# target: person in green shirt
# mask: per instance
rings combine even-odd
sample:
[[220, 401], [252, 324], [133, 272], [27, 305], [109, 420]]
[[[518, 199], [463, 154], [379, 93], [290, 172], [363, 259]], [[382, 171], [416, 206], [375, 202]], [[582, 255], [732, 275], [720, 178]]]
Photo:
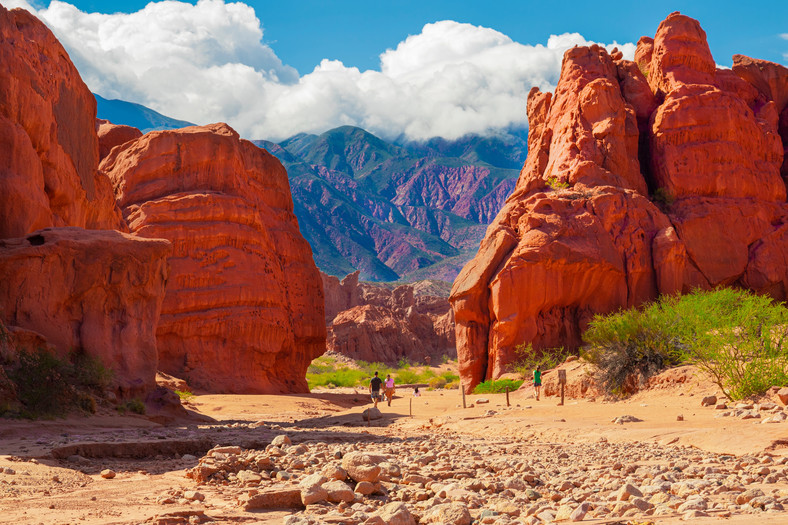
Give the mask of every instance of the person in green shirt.
[[540, 396], [541, 384], [541, 373], [540, 366], [537, 366], [533, 373], [533, 382], [535, 393], [536, 400], [539, 400]]

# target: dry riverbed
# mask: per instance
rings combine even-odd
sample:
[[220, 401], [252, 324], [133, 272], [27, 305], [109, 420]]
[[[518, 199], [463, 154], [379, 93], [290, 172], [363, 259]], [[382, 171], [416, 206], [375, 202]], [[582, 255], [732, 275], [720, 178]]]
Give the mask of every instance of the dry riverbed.
[[422, 523], [486, 523], [490, 524], [567, 522], [596, 523], [788, 523], [788, 426], [783, 405], [768, 397], [746, 406], [720, 400], [701, 407], [704, 397], [719, 394], [712, 385], [694, 379], [678, 384], [667, 383], [622, 402], [606, 402], [601, 399], [568, 399], [562, 407], [553, 396], [536, 401], [527, 389], [510, 394], [508, 407], [504, 394], [466, 396], [466, 410], [457, 391], [425, 392], [417, 399], [401, 388], [391, 407], [381, 403], [381, 418], [366, 421], [360, 413], [370, 406], [363, 390], [344, 389], [289, 396], [196, 395], [187, 407], [201, 417], [164, 427], [140, 417], [111, 415], [40, 422], [1, 421], [0, 440], [0, 523]]

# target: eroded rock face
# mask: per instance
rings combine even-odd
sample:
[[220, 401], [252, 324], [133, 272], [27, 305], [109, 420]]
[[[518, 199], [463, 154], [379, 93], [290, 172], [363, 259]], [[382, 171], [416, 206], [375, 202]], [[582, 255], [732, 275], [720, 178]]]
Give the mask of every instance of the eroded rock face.
[[109, 153], [113, 147], [121, 145], [129, 141], [134, 140], [142, 136], [142, 132], [138, 129], [134, 127], [126, 125], [117, 125], [103, 119], [96, 119], [96, 131], [99, 142], [99, 159], [105, 158]]
[[[134, 397], [145, 394], [154, 387], [157, 367], [156, 326], [167, 280], [167, 258], [171, 250], [170, 242], [159, 239], [144, 239], [115, 231], [99, 231], [69, 227], [39, 230], [21, 238], [0, 240], [0, 306], [0, 320], [13, 332], [15, 327], [22, 328], [28, 343], [20, 346], [36, 349], [50, 343], [61, 357], [67, 357], [72, 350], [82, 351], [101, 360], [104, 365], [114, 371], [115, 387], [123, 397]], [[38, 334], [43, 338], [41, 343], [35, 343], [30, 339]]]
[[322, 284], [309, 247], [299, 232], [293, 209], [286, 172], [274, 157], [240, 137], [224, 123], [209, 126], [152, 132], [111, 151], [100, 167], [113, 181], [117, 198], [132, 231], [142, 237], [170, 239], [175, 251], [169, 260], [171, 272], [157, 333], [161, 371], [186, 379], [195, 388], [214, 392], [255, 393], [306, 392], [305, 370], [309, 363], [326, 349]]
[[8, 10], [0, 6], [0, 86], [0, 238], [20, 237], [37, 229], [54, 226], [76, 226], [93, 229], [127, 230], [114, 200], [109, 180], [97, 172], [98, 158], [98, 141], [95, 131], [96, 102], [63, 48], [48, 28], [27, 11], [20, 9]]
[[778, 65], [738, 58], [733, 72], [717, 70], [698, 22], [675, 12], [660, 25], [655, 38], [641, 38], [633, 64], [596, 46], [571, 49], [565, 53], [561, 76], [553, 97], [533, 89], [528, 99], [529, 154], [515, 190], [487, 232], [478, 253], [454, 282], [451, 298], [456, 320], [457, 348], [463, 385], [469, 390], [480, 381], [505, 373], [518, 345], [532, 343], [537, 352], [557, 346], [578, 347], [582, 331], [594, 314], [638, 305], [666, 293], [683, 293], [697, 287], [740, 286], [785, 299], [788, 261], [786, 188], [781, 175], [785, 145], [781, 138], [782, 90], [788, 71]]
[[414, 362], [424, 362], [426, 357], [437, 360], [445, 355], [452, 357], [456, 356], [453, 314], [446, 296], [436, 295], [438, 287], [428, 281], [398, 286], [394, 289], [368, 283], [359, 283], [359, 272], [348, 275], [341, 282], [338, 278], [321, 273], [326, 301], [327, 352], [341, 354], [356, 360], [394, 364], [404, 359]]

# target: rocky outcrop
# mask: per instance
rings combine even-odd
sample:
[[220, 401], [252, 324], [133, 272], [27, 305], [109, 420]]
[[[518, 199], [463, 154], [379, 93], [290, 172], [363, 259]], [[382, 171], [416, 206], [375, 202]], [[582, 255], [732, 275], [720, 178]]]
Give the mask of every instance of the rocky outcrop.
[[[26, 331], [28, 344], [20, 345], [35, 350], [51, 345], [59, 356], [65, 358], [73, 351], [82, 352], [96, 358], [113, 371], [114, 388], [125, 398], [144, 395], [156, 386], [157, 354], [155, 330], [167, 280], [167, 258], [171, 250], [170, 243], [160, 239], [144, 239], [115, 231], [97, 231], [68, 227], [39, 230], [22, 238], [0, 240], [0, 306], [0, 320], [13, 332]], [[40, 334], [40, 341], [31, 340], [32, 335]]]
[[359, 283], [359, 272], [348, 275], [341, 282], [338, 278], [321, 273], [326, 303], [327, 343], [327, 352], [341, 354], [356, 360], [394, 364], [403, 359], [413, 362], [424, 362], [427, 357], [436, 361], [443, 356], [455, 357], [453, 314], [446, 296], [434, 295], [437, 287], [426, 282], [401, 285], [393, 288], [367, 283]]
[[664, 294], [718, 286], [740, 286], [784, 300], [788, 291], [788, 261], [786, 188], [780, 173], [785, 145], [780, 138], [779, 109], [787, 70], [775, 64], [737, 59], [733, 72], [717, 70], [699, 23], [675, 12], [661, 24], [654, 39], [644, 37], [639, 41], [634, 64], [597, 46], [567, 50], [554, 95], [532, 90], [528, 98], [529, 154], [514, 191], [489, 228], [476, 256], [455, 279], [450, 299], [455, 313], [458, 357], [463, 384], [468, 391], [479, 382], [505, 373], [518, 345], [532, 343], [537, 352], [557, 346], [577, 348], [583, 330], [593, 315], [638, 305]]
[[105, 177], [98, 173], [98, 141], [95, 131], [96, 102], [62, 47], [47, 27], [27, 11], [20, 9], [8, 10], [0, 6], [0, 93], [0, 238], [20, 237], [40, 228], [56, 226], [76, 226], [93, 229], [126, 229], [114, 200], [111, 186]]
[[138, 129], [131, 126], [114, 124], [106, 120], [100, 119], [96, 119], [96, 131], [99, 142], [99, 158], [100, 160], [106, 157], [112, 148], [138, 138], [142, 136], [142, 132]]
[[[128, 231], [117, 204], [108, 178], [98, 171], [99, 140], [95, 128], [96, 102], [62, 47], [47, 27], [24, 9], [8, 10], [0, 6], [0, 141], [0, 276], [0, 321], [6, 324], [12, 340], [8, 349], [51, 350], [63, 357], [79, 352], [97, 358], [114, 373], [114, 390], [122, 397], [144, 397], [154, 385], [157, 362], [155, 331], [167, 277], [166, 257], [171, 251], [168, 241], [139, 239], [113, 230]], [[3, 364], [13, 363], [16, 356], [4, 356]]]
[[244, 393], [306, 392], [305, 370], [310, 361], [325, 351], [325, 330], [322, 285], [308, 245], [300, 234], [293, 210], [286, 171], [272, 155], [242, 139], [224, 123], [210, 126], [151, 132], [134, 141], [112, 149], [100, 166], [113, 182], [117, 198], [132, 231], [142, 237], [170, 239], [175, 250], [169, 261], [171, 272], [157, 330], [160, 370], [187, 380], [192, 387], [213, 392]]

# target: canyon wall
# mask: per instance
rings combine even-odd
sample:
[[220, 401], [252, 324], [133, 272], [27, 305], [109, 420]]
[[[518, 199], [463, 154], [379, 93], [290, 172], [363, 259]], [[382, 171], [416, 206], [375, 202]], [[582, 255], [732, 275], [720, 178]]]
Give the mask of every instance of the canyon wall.
[[341, 280], [321, 272], [326, 305], [325, 319], [327, 324], [327, 352], [340, 354], [353, 359], [395, 365], [402, 359], [415, 363], [425, 362], [426, 358], [437, 364], [443, 356], [456, 357], [454, 337], [454, 318], [445, 293], [441, 295], [434, 282], [425, 281], [397, 286], [392, 288], [376, 284], [359, 282], [360, 272], [356, 271]]
[[250, 393], [308, 392], [304, 374], [310, 361], [325, 351], [324, 303], [320, 277], [310, 249], [298, 230], [286, 172], [277, 159], [244, 139], [224, 123], [209, 126], [150, 132], [138, 139], [113, 148], [99, 167], [113, 182], [117, 199], [132, 232], [141, 237], [169, 239], [173, 244], [168, 285], [157, 330], [160, 370], [187, 380], [193, 387], [213, 392]]
[[466, 265], [454, 283], [451, 296], [456, 322], [456, 336], [461, 378], [466, 391], [485, 379], [501, 376], [514, 359], [517, 345], [531, 343], [537, 351], [560, 346], [578, 348], [583, 330], [594, 315], [641, 304], [663, 294], [687, 292], [692, 289], [737, 286], [785, 299], [788, 274], [788, 208], [786, 204], [785, 167], [788, 68], [736, 55], [733, 70], [717, 69], [698, 21], [674, 12], [659, 27], [655, 38], [640, 38], [633, 63], [596, 45], [567, 50], [555, 94], [543, 93], [534, 87], [528, 96], [529, 152], [515, 189], [487, 231], [475, 258]]
[[[171, 250], [168, 241], [142, 239], [123, 233], [128, 230], [115, 201], [111, 184], [105, 175], [98, 172], [99, 143], [95, 127], [96, 101], [60, 44], [46, 26], [23, 9], [7, 10], [0, 5], [0, 133], [0, 276], [0, 323], [6, 325], [11, 334], [25, 334], [23, 348], [33, 351], [48, 347], [64, 358], [72, 353], [83, 353], [98, 359], [114, 372], [114, 390], [123, 397], [143, 396], [154, 387], [157, 364], [155, 332], [167, 277], [166, 259]], [[3, 354], [0, 365], [12, 364], [14, 360], [10, 347]]]

